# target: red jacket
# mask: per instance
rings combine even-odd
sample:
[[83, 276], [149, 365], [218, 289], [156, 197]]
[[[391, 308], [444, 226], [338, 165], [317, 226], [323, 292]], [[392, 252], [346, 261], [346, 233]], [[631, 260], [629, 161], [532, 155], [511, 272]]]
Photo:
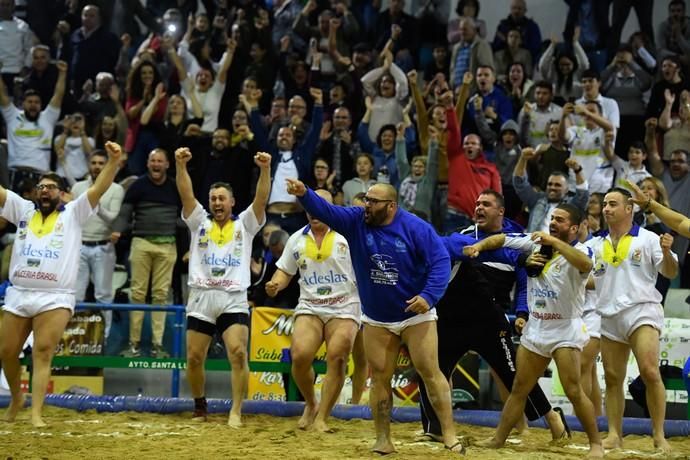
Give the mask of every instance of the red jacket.
[[473, 160], [469, 160], [464, 153], [460, 139], [461, 137], [457, 119], [453, 111], [452, 117], [449, 111], [448, 116], [448, 135], [447, 148], [449, 165], [448, 172], [448, 207], [454, 208], [470, 217], [474, 214], [476, 199], [483, 190], [490, 188], [502, 194], [502, 187], [499, 173], [497, 167], [486, 159], [483, 153]]

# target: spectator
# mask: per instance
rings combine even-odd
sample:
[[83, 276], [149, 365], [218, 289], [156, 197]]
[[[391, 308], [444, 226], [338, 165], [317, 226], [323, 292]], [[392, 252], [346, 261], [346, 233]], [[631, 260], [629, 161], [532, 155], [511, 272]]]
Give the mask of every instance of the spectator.
[[665, 106], [665, 98], [664, 94], [667, 89], [676, 97], [671, 109], [671, 115], [673, 116], [678, 113], [679, 109], [678, 103], [680, 100], [679, 95], [685, 90], [690, 90], [690, 86], [687, 79], [684, 78], [681, 71], [682, 67], [680, 60], [674, 56], [665, 56], [661, 62], [661, 79], [652, 86], [650, 97], [645, 114], [645, 118], [659, 118]]
[[121, 44], [120, 39], [102, 26], [99, 7], [91, 4], [84, 7], [81, 14], [81, 27], [73, 32], [70, 39], [71, 65], [71, 87], [78, 98], [81, 94], [84, 83], [89, 79], [94, 80], [99, 72], [105, 72], [114, 73], [118, 60]]
[[474, 75], [480, 67], [485, 66], [494, 67], [493, 54], [490, 46], [485, 39], [480, 37], [474, 24], [472, 19], [465, 18], [460, 21], [459, 27], [460, 35], [460, 39], [453, 47], [450, 62], [450, 82], [451, 88], [455, 89], [461, 85], [463, 76], [467, 71]]
[[604, 217], [603, 210], [605, 193], [595, 192], [590, 194], [586, 209], [588, 228], [591, 234], [596, 236], [607, 230], [608, 225]]
[[[610, 26], [609, 17], [610, 5], [611, 1], [587, 0], [578, 0], [574, 1], [568, 1], [569, 5], [563, 37], [566, 43], [573, 41], [578, 41], [587, 52], [593, 52], [595, 57], [600, 49], [604, 51], [608, 43]], [[577, 34], [577, 39], [572, 38]], [[601, 56], [606, 56], [602, 51]], [[617, 47], [617, 43], [613, 48]]]
[[456, 13], [458, 17], [448, 21], [447, 38], [449, 45], [453, 45], [461, 40], [460, 22], [466, 18], [472, 19], [478, 34], [482, 39], [486, 39], [487, 35], [487, 31], [486, 22], [478, 17], [480, 9], [480, 5], [478, 0], [458, 0], [456, 7]]
[[[657, 121], [649, 118], [646, 123], [645, 143], [647, 147], [649, 164], [652, 175], [660, 179], [668, 192], [670, 208], [686, 216], [690, 216], [690, 166], [688, 162], [690, 156], [685, 148], [672, 151], [668, 167], [661, 160], [657, 145], [655, 133]], [[688, 238], [678, 236], [674, 238], [673, 252], [680, 255], [679, 260], [682, 269], [681, 274], [681, 287], [690, 289], [690, 257], [688, 253]]]
[[14, 94], [14, 78], [27, 71], [32, 62], [32, 46], [39, 41], [26, 22], [14, 15], [15, 4], [15, 0], [0, 0], [0, 41], [0, 58], [2, 78], [10, 94]]
[[477, 91], [474, 95], [470, 97], [468, 104], [468, 113], [471, 127], [471, 122], [474, 122], [474, 129], [470, 129], [471, 133], [479, 131], [479, 126], [485, 123], [486, 128], [498, 133], [503, 123], [513, 118], [513, 109], [511, 101], [506, 95], [501, 88], [495, 85], [496, 80], [493, 68], [488, 66], [482, 66], [477, 69], [476, 75]]
[[95, 142], [93, 138], [89, 136], [86, 130], [84, 115], [80, 113], [76, 113], [66, 116], [63, 120], [63, 132], [55, 138], [54, 145], [58, 160], [56, 173], [60, 176], [66, 179], [71, 188], [76, 182], [84, 179], [89, 171], [89, 166], [87, 162], [95, 147]]
[[516, 29], [520, 31], [522, 38], [522, 44], [531, 53], [533, 62], [537, 60], [541, 50], [541, 33], [537, 24], [531, 19], [526, 17], [527, 7], [525, 0], [511, 0], [510, 7], [510, 13], [507, 18], [501, 20], [497, 28], [492, 47], [496, 51], [506, 48], [508, 33], [511, 29]]
[[528, 164], [530, 183], [536, 186], [537, 190], [545, 190], [547, 185], [549, 176], [556, 171], [568, 176], [569, 169], [565, 162], [570, 156], [570, 151], [562, 141], [559, 135], [559, 126], [560, 120], [552, 120], [546, 124], [547, 142], [538, 145], [535, 149], [535, 155]]
[[389, 40], [393, 40], [392, 52], [396, 63], [406, 71], [411, 70], [416, 62], [417, 51], [419, 47], [419, 33], [417, 19], [407, 14], [403, 11], [405, 4], [405, 0], [389, 0], [389, 8], [381, 12], [378, 17], [376, 25], [376, 29], [378, 35], [375, 49], [382, 50], [387, 46]]
[[644, 94], [651, 86], [652, 80], [650, 75], [633, 60], [632, 48], [624, 44], [618, 51], [612, 62], [602, 73], [601, 78], [602, 82], [601, 89], [607, 96], [615, 100], [620, 107], [621, 121], [620, 128], [617, 133], [616, 151], [617, 155], [624, 158], [628, 148], [635, 140], [639, 140], [639, 134], [642, 130], [644, 125], [644, 114], [646, 109]]
[[354, 169], [353, 159], [360, 150], [359, 143], [352, 138], [352, 132], [351, 128], [352, 120], [349, 110], [342, 105], [334, 110], [332, 118], [332, 122], [324, 122], [316, 154], [328, 162], [332, 167], [335, 174], [333, 185], [339, 190], [343, 183], [353, 177]]
[[574, 54], [568, 51], [564, 51], [556, 52], [559, 41], [556, 35], [552, 35], [550, 43], [548, 47], [544, 52], [539, 60], [538, 66], [543, 79], [551, 82], [555, 84], [554, 99], [558, 105], [567, 102], [572, 101], [581, 96], [582, 90], [580, 83], [580, 78], [582, 73], [589, 68], [589, 61], [584, 50], [578, 41], [580, 32], [580, 28], [576, 28], [573, 37], [572, 45]]
[[519, 29], [516, 28], [508, 30], [507, 37], [506, 47], [494, 53], [494, 59], [496, 72], [498, 80], [503, 83], [508, 81], [511, 68], [514, 63], [521, 63], [523, 67], [524, 79], [527, 80], [531, 78], [533, 69], [532, 57], [529, 51], [522, 47], [522, 37]]
[[[80, 109], [87, 119], [87, 126], [92, 129], [94, 124], [105, 116], [116, 117], [122, 108], [119, 99], [119, 89], [112, 74], [107, 72], [100, 72], [96, 75], [95, 82], [95, 91], [93, 91], [94, 84], [89, 81], [85, 83], [81, 100], [79, 102]], [[118, 99], [113, 99], [113, 86], [117, 92]]]
[[667, 89], [664, 94], [666, 104], [659, 118], [658, 125], [665, 130], [663, 137], [663, 160], [670, 161], [670, 156], [673, 151], [681, 149], [686, 149], [690, 142], [690, 93], [687, 91], [683, 91], [680, 96], [681, 102], [679, 105], [678, 117], [671, 117], [671, 108], [674, 104], [676, 97], [671, 91]]
[[293, 25], [301, 13], [302, 8], [297, 0], [275, 0], [273, 3], [273, 20], [271, 34], [273, 46], [276, 50], [280, 47], [283, 37], [287, 37], [290, 42], [300, 49], [305, 49], [304, 41], [293, 30]]
[[[145, 304], [151, 282], [151, 305], [168, 305], [174, 265], [177, 258], [176, 241], [176, 225], [182, 209], [174, 180], [166, 176], [169, 165], [166, 152], [156, 148], [149, 155], [147, 163], [148, 173], [138, 178], [127, 190], [118, 216], [113, 226], [113, 238], [117, 241], [133, 222], [130, 258], [131, 276], [131, 302], [135, 304]], [[141, 335], [144, 317], [144, 311], [131, 311], [130, 317], [129, 343], [120, 355], [127, 357], [141, 357]], [[166, 312], [151, 312], [152, 332], [151, 356], [155, 358], [166, 358], [170, 355], [163, 346]]]
[[525, 66], [519, 62], [515, 62], [510, 66], [507, 78], [503, 85], [505, 92], [509, 95], [513, 111], [512, 119], [517, 119], [519, 113], [526, 101], [533, 100], [534, 82], [527, 77]]
[[142, 174], [146, 170], [147, 152], [158, 146], [158, 141], [155, 137], [155, 131], [149, 127], [141, 128], [141, 121], [142, 113], [150, 106], [151, 111], [150, 120], [157, 122], [163, 122], [167, 106], [167, 97], [158, 68], [150, 61], [140, 61], [130, 72], [127, 82], [127, 97], [125, 105], [125, 109], [129, 123], [125, 145], [125, 149], [128, 154], [128, 165], [130, 172], [136, 175]]
[[539, 144], [543, 144], [549, 141], [548, 136], [548, 126], [550, 122], [561, 118], [562, 108], [553, 102], [553, 88], [551, 84], [543, 80], [538, 82], [534, 86], [534, 102], [524, 102], [517, 118], [520, 129], [520, 137], [522, 144], [536, 148]]
[[[169, 97], [165, 116], [163, 122], [154, 122], [152, 128], [156, 130], [160, 148], [168, 152], [174, 152], [181, 144], [183, 136], [191, 126], [191, 131], [198, 130], [199, 135], [201, 132], [201, 126], [203, 123], [203, 113], [200, 105], [197, 101], [194, 93], [190, 94], [192, 116], [188, 116], [187, 102], [180, 94], [174, 94]], [[145, 110], [141, 117], [141, 122], [142, 126], [147, 126], [152, 121], [153, 105], [151, 110]]]
[[119, 145], [123, 145], [125, 139], [127, 127], [126, 119], [123, 118], [124, 124], [121, 124], [118, 119], [106, 116], [98, 122], [95, 128], [95, 134], [94, 138], [95, 142], [95, 148], [100, 149], [104, 149], [106, 142], [110, 141], [118, 143]]
[[555, 172], [550, 175], [544, 192], [537, 192], [532, 188], [527, 180], [526, 171], [527, 162], [535, 156], [535, 149], [528, 147], [522, 150], [521, 155], [515, 167], [512, 180], [516, 192], [529, 211], [529, 220], [526, 229], [528, 233], [539, 231], [548, 231], [552, 212], [561, 203], [569, 203], [584, 211], [587, 205], [589, 193], [586, 179], [582, 173], [584, 169], [572, 158], [567, 160], [568, 167], [575, 172], [577, 184], [575, 195], [568, 195], [567, 176], [559, 172]]
[[[372, 98], [371, 111], [371, 116], [368, 122], [368, 134], [371, 141], [377, 138], [382, 126], [400, 123], [403, 118], [403, 101], [407, 98], [409, 90], [407, 78], [403, 72], [393, 61], [393, 55], [388, 49], [383, 52], [383, 65], [372, 70], [362, 77], [361, 81], [367, 95]], [[359, 143], [363, 146], [361, 139]]]
[[633, 57], [636, 63], [648, 73], [653, 76], [656, 72], [657, 62], [653, 54], [654, 48], [651, 40], [640, 32], [634, 32], [629, 39], [628, 44], [633, 51]]
[[432, 59], [424, 70], [423, 78], [426, 85], [427, 84], [437, 78], [439, 74], [443, 75], [445, 81], [450, 81], [450, 75], [449, 70], [450, 62], [448, 54], [448, 48], [443, 44], [437, 43], [433, 45], [432, 52]]
[[[571, 158], [574, 158], [583, 170], [583, 176], [589, 185], [589, 191], [605, 193], [612, 186], [614, 171], [603, 152], [603, 148], [605, 141], [605, 132], [614, 130], [614, 124], [601, 115], [601, 107], [597, 101], [591, 101], [583, 105], [574, 105], [568, 102], [563, 108], [562, 116], [559, 126], [559, 137], [571, 147]], [[567, 119], [569, 115], [576, 112], [584, 118], [585, 126], [572, 126], [566, 129]], [[575, 169], [571, 177], [571, 185], [575, 180]]]
[[[115, 248], [110, 238], [112, 231], [111, 226], [119, 213], [124, 194], [122, 186], [113, 182], [101, 198], [96, 213], [88, 219], [82, 229], [82, 246], [80, 251], [79, 270], [75, 295], [77, 303], [85, 301], [86, 293], [89, 282], [93, 282], [95, 301], [101, 303], [110, 305], [113, 301], [113, 288], [112, 281], [116, 261]], [[94, 150], [89, 159], [89, 172], [85, 180], [76, 183], [72, 188], [72, 194], [76, 198], [83, 193], [91, 186], [105, 166], [107, 159], [107, 153], [102, 150]], [[108, 309], [104, 311], [105, 325], [104, 335], [107, 341], [112, 323], [112, 310]]]
[[401, 122], [397, 127], [396, 148], [396, 159], [398, 171], [402, 179], [398, 195], [399, 206], [407, 211], [414, 212], [419, 216], [425, 216], [425, 220], [430, 221], [432, 214], [432, 205], [436, 188], [438, 173], [438, 152], [439, 146], [438, 139], [440, 134], [433, 126], [429, 126], [429, 144], [427, 150], [427, 156], [413, 156], [411, 163], [408, 163], [405, 142], [404, 126]]
[[260, 150], [268, 152], [272, 154], [271, 172], [274, 186], [269, 197], [267, 212], [267, 218], [279, 223], [281, 227], [289, 233], [293, 233], [306, 224], [306, 219], [295, 197], [287, 193], [285, 178], [297, 176], [305, 180], [312, 175], [312, 157], [317, 145], [323, 119], [322, 91], [312, 87], [311, 92], [314, 102], [314, 109], [312, 115], [312, 123], [309, 131], [300, 143], [295, 142], [295, 133], [291, 127], [282, 127], [278, 132], [276, 147], [269, 145], [265, 128], [263, 127], [257, 104], [260, 92], [256, 91], [248, 98], [243, 95], [239, 97], [250, 116], [249, 124]]
[[614, 152], [613, 144], [614, 136], [613, 132], [607, 131], [605, 135], [604, 153], [607, 159], [611, 163], [616, 175], [616, 187], [627, 188], [626, 182], [639, 183], [644, 179], [651, 176], [644, 164], [647, 158], [647, 151], [643, 141], [635, 141], [630, 147], [627, 155], [628, 161], [624, 160]]
[[515, 191], [512, 185], [512, 177], [515, 166], [520, 156], [520, 147], [517, 123], [511, 119], [506, 121], [501, 127], [499, 134], [497, 135], [491, 130], [486, 131], [486, 141], [490, 143], [495, 156], [495, 161], [501, 180], [502, 188], [505, 204], [505, 216], [514, 220], [521, 210], [522, 204]]
[[[602, 96], [600, 92], [601, 82], [600, 74], [593, 70], [589, 69], [582, 72], [581, 83], [583, 90], [583, 95], [575, 101], [575, 105], [583, 105], [586, 103], [595, 101], [599, 104], [601, 116], [610, 122], [614, 128], [614, 133], [620, 126], [620, 113], [618, 103], [614, 99]], [[578, 124], [583, 124], [584, 120], [581, 118], [577, 118]]]
[[356, 195], [365, 193], [370, 187], [376, 183], [372, 176], [374, 169], [374, 158], [369, 153], [359, 153], [355, 158], [355, 168], [356, 176], [348, 180], [344, 183], [342, 188], [343, 194], [343, 201], [345, 206], [350, 206], [354, 205], [353, 201]]
[[667, 19], [660, 23], [657, 29], [656, 38], [656, 44], [660, 57], [673, 56], [678, 57], [686, 68], [690, 63], [687, 56], [690, 55], [690, 19], [686, 14], [686, 5], [684, 0], [671, 0], [668, 4], [668, 15]]
[[[56, 66], [50, 63], [50, 47], [43, 45], [36, 45], [31, 48], [31, 66], [22, 84], [22, 93], [29, 89], [37, 91], [41, 97], [42, 105], [41, 109], [45, 109], [53, 94], [58, 76], [58, 71]], [[8, 94], [14, 94], [11, 90]], [[11, 89], [12, 85], [6, 87]]]
[[22, 179], [30, 178], [37, 183], [41, 174], [50, 171], [50, 146], [53, 136], [53, 132], [58, 119], [65, 89], [67, 70], [66, 62], [58, 61], [57, 66], [59, 73], [53, 95], [47, 107], [41, 111], [41, 101], [40, 96], [35, 90], [27, 90], [24, 94], [21, 111], [12, 103], [3, 82], [0, 82], [0, 106], [7, 129], [9, 182], [14, 190]]
[[312, 176], [311, 180], [308, 180], [309, 187], [315, 190], [321, 189], [329, 192], [334, 198], [334, 203], [342, 205], [343, 201], [341, 192], [337, 200], [335, 200], [335, 195], [338, 193], [333, 184], [335, 176], [334, 171], [333, 172], [331, 166], [324, 158], [316, 158], [314, 162]]

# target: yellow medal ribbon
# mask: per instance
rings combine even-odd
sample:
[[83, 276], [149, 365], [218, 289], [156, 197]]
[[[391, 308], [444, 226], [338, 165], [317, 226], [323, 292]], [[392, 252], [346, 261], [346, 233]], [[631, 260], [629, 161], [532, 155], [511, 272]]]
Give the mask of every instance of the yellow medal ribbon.
[[540, 276], [542, 276], [549, 271], [550, 268], [553, 263], [559, 255], [558, 251], [554, 251], [551, 258], [547, 261], [542, 270], [540, 274]]
[[617, 267], [626, 259], [633, 240], [633, 236], [626, 233], [619, 241], [615, 251], [609, 238], [604, 240], [603, 251], [602, 255], [605, 262], [616, 267]]
[[210, 238], [217, 246], [221, 247], [233, 239], [234, 222], [232, 219], [228, 222], [222, 227], [219, 226], [217, 222], [214, 219], [212, 222], [212, 227], [209, 233]]
[[308, 234], [306, 235], [305, 250], [305, 257], [320, 263], [329, 258], [332, 252], [335, 238], [335, 232], [330, 229], [323, 239], [320, 248], [318, 247], [314, 238]]
[[29, 222], [28, 226], [32, 233], [40, 238], [48, 234], [52, 233], [54, 227], [59, 214], [58, 210], [54, 211], [44, 219], [42, 214], [40, 211], [36, 211]]

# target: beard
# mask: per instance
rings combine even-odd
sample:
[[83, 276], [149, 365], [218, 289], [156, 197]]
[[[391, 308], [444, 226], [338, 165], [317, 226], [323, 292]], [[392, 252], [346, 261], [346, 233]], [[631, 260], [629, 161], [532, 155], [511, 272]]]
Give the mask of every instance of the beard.
[[25, 118], [29, 121], [32, 122], [37, 122], [39, 118], [40, 114], [40, 112], [33, 113], [28, 111], [25, 111], [24, 114]]
[[374, 226], [380, 226], [386, 219], [387, 215], [386, 208], [376, 211], [372, 210], [368, 212], [365, 209], [364, 219], [366, 224]]
[[47, 197], [43, 198], [39, 197], [37, 202], [39, 209], [44, 216], [46, 216], [54, 212], [61, 202], [60, 197], [52, 198]]

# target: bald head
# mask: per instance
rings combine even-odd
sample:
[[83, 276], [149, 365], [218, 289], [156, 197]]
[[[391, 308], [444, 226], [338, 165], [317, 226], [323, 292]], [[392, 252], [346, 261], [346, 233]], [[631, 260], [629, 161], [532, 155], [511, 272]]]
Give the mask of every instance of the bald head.
[[371, 186], [369, 190], [372, 191], [377, 191], [376, 196], [386, 200], [390, 200], [397, 203], [398, 196], [395, 187], [390, 184], [378, 183]]
[[327, 190], [323, 189], [318, 189], [314, 191], [316, 194], [328, 202], [332, 204], [333, 202], [333, 197], [331, 193]]

